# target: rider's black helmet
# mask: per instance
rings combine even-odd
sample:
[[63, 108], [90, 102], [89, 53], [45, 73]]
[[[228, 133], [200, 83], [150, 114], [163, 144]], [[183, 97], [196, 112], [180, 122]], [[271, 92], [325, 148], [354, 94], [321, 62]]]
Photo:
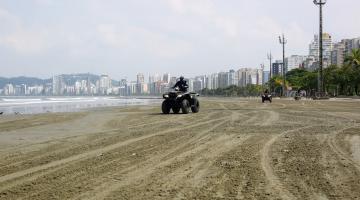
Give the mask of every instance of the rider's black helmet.
[[185, 78], [182, 76], [180, 76], [180, 80], [183, 80]]

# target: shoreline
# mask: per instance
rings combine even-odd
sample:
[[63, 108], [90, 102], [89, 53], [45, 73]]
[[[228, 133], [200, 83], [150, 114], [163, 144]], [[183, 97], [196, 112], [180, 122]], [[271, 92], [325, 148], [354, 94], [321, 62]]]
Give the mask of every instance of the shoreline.
[[95, 108], [118, 107], [136, 105], [138, 106], [143, 105], [148, 105], [153, 103], [157, 103], [160, 99], [152, 98], [143, 99], [135, 98], [124, 98], [102, 97], [60, 97], [48, 97], [43, 99], [37, 98], [3, 98], [0, 102], [0, 116], [13, 115], [35, 114], [40, 113], [50, 113], [73, 112], [77, 112], [91, 109]]

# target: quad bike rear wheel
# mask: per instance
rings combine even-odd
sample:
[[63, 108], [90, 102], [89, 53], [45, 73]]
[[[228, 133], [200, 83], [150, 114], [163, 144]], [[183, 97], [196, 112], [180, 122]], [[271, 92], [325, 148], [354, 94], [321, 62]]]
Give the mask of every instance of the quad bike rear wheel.
[[200, 104], [198, 100], [199, 99], [194, 98], [193, 101], [193, 105], [192, 103], [191, 109], [193, 113], [198, 113], [200, 108]]

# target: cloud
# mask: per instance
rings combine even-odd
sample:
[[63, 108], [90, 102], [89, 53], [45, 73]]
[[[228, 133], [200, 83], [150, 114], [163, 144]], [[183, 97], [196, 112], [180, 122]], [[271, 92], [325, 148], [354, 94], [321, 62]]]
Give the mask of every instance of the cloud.
[[36, 3], [40, 5], [46, 5], [44, 6], [53, 5], [54, 4], [54, 0], [35, 0], [35, 4]]
[[129, 46], [127, 45], [131, 45], [130, 39], [128, 34], [119, 30], [115, 24], [99, 24], [96, 29], [97, 29], [100, 39], [103, 43], [109, 46], [117, 48], [125, 48]]
[[99, 36], [99, 40], [103, 42], [107, 46], [118, 49], [122, 49], [126, 51], [130, 51], [134, 53], [144, 53], [150, 56], [161, 58], [172, 59], [181, 57], [191, 52], [191, 44], [184, 40], [174, 38], [163, 33], [158, 32], [139, 27], [127, 25], [105, 24], [98, 24], [97, 29]]
[[13, 49], [17, 52], [23, 54], [37, 54], [42, 53], [47, 50], [50, 46], [51, 44], [49, 40], [48, 41], [49, 35], [49, 33], [45, 30], [40, 30], [32, 31], [20, 29], [19, 29], [14, 32], [1, 38], [0, 40], [0, 44], [1, 44]]
[[190, 15], [195, 18], [199, 18], [211, 26], [215, 27], [222, 32], [225, 36], [234, 37], [238, 36], [239, 30], [239, 19], [234, 17], [229, 16], [223, 13], [221, 13], [216, 9], [216, 5], [212, 1], [208, 0], [196, 0], [192, 1], [182, 0], [169, 0], [168, 3], [171, 9], [178, 14], [183, 15]]
[[1, 23], [0, 30], [0, 36], [4, 34], [14, 30], [20, 26], [20, 19], [14, 15], [13, 15], [8, 11], [0, 7], [0, 25]]
[[[1, 66], [11, 66], [8, 71], [4, 70], [7, 74], [13, 74], [11, 67], [26, 72], [46, 71], [51, 69], [36, 67], [50, 65], [60, 71], [65, 69], [79, 71], [86, 69], [97, 71], [106, 70], [115, 74], [125, 74], [130, 77], [137, 72], [149, 73], [164, 70], [175, 74], [180, 67], [190, 74], [197, 74], [224, 70], [238, 66], [253, 67], [262, 62], [266, 62], [266, 53], [271, 50], [276, 58], [281, 58], [282, 51], [277, 38], [283, 31], [288, 40], [286, 54], [307, 54], [308, 46], [318, 28], [318, 11], [311, 1], [298, 1], [290, 2], [285, 0], [263, 1], [255, 1], [233, 0], [226, 1], [212, 0], [160, 0], [150, 1], [146, 0], [128, 1], [106, 0], [86, 0], [70, 1], [42, 0], [24, 1], [20, 6], [17, 1], [9, 0], [3, 0], [0, 4], [0, 53]], [[329, 1], [324, 10], [324, 30], [331, 33], [334, 39], [339, 40], [345, 38], [358, 37], [359, 29], [350, 19], [359, 19], [358, 0], [349, 0], [353, 6], [345, 12], [342, 4], [335, 1]]]
[[45, 39], [48, 35], [47, 31], [35, 29], [36, 30], [26, 30], [18, 17], [12, 14], [6, 10], [0, 8], [0, 21], [2, 25], [0, 36], [0, 45], [4, 46], [8, 48], [13, 49], [17, 52], [22, 54], [25, 53], [40, 53], [44, 49], [45, 49], [48, 44], [46, 44]]
[[180, 14], [189, 14], [201, 16], [206, 17], [210, 17], [214, 15], [215, 15], [215, 10], [216, 10], [212, 1], [208, 0], [194, 0], [190, 1], [186, 0], [169, 0], [168, 2], [171, 8], [175, 11]]

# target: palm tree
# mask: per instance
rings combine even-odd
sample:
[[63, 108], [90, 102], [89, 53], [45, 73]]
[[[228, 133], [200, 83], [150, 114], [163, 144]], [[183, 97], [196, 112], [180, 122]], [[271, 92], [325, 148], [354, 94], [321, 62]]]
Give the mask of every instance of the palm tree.
[[349, 71], [351, 71], [351, 74], [348, 74], [353, 77], [353, 82], [352, 80], [350, 84], [353, 85], [356, 94], [358, 94], [358, 90], [360, 83], [360, 49], [353, 49], [351, 53], [345, 59], [345, 68], [348, 68]]
[[345, 58], [345, 64], [349, 66], [356, 67], [354, 68], [359, 68], [360, 66], [360, 49], [353, 49], [351, 53]]

